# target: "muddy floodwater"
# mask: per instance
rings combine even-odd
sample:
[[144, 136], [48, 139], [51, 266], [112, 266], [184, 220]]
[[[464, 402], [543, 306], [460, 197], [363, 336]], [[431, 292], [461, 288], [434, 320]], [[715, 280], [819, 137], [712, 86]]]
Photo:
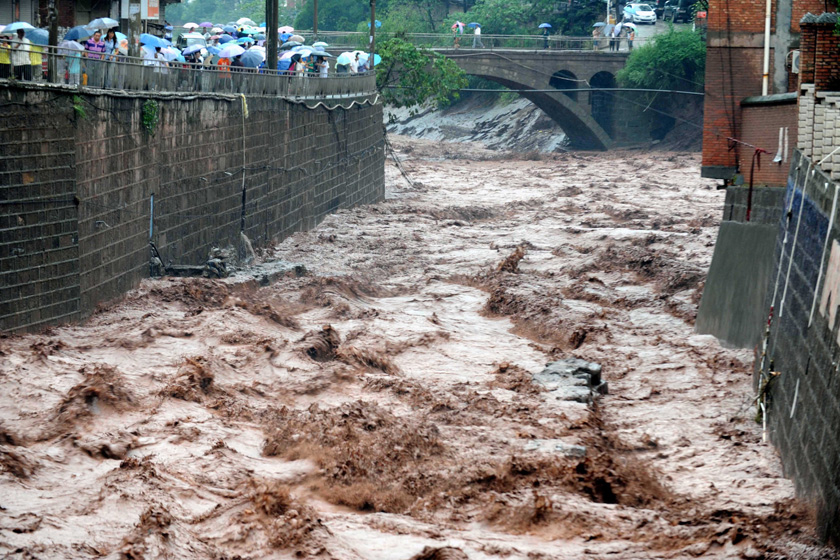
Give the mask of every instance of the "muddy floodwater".
[[[336, 213], [312, 232], [300, 233], [257, 255], [263, 264], [230, 279], [150, 279], [121, 300], [103, 307], [82, 325], [51, 328], [40, 334], [0, 337], [0, 556], [15, 558], [330, 558], [343, 560], [657, 558], [832, 558], [835, 553], [817, 545], [808, 506], [797, 502], [773, 446], [764, 442], [751, 400], [752, 350], [725, 349], [713, 338], [692, 332], [722, 210], [723, 192], [699, 176], [699, 155], [676, 153], [501, 154], [472, 145], [391, 138], [412, 184], [389, 161], [385, 202]], [[563, 376], [546, 383], [545, 364], [572, 359], [600, 366], [600, 379]], [[278, 274], [277, 260], [300, 265], [296, 273]]]

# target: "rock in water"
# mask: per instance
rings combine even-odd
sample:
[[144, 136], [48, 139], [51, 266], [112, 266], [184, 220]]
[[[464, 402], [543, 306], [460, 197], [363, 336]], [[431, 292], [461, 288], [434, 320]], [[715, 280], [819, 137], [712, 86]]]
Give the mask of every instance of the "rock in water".
[[601, 365], [576, 358], [569, 358], [548, 363], [545, 369], [533, 376], [533, 381], [543, 386], [558, 399], [588, 403], [592, 401], [594, 393], [607, 394], [607, 384], [601, 380], [602, 369]]

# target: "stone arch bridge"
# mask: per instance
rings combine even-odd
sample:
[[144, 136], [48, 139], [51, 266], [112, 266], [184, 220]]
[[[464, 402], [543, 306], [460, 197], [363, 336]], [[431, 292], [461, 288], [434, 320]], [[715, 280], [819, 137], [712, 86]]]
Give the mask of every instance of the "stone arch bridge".
[[[617, 102], [618, 96], [608, 91], [568, 91], [584, 88], [615, 88], [615, 75], [626, 63], [629, 52], [554, 50], [490, 49], [446, 49], [436, 48], [437, 52], [450, 58], [468, 74], [496, 82], [510, 89], [535, 91], [519, 93], [540, 108], [561, 126], [575, 148], [605, 150], [616, 145], [638, 140], [638, 125], [648, 129], [649, 125], [638, 122], [635, 127], [624, 118], [621, 123], [617, 122], [620, 108], [633, 114], [635, 106]], [[628, 123], [634, 131], [627, 130]]]

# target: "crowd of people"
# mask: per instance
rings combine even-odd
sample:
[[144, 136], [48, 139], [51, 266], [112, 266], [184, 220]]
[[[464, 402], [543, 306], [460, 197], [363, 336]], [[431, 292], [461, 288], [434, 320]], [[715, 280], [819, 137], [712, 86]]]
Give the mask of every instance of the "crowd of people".
[[636, 30], [635, 25], [631, 23], [620, 22], [616, 25], [608, 24], [597, 24], [592, 33], [594, 50], [599, 50], [606, 43], [609, 51], [620, 51], [622, 40], [626, 41], [627, 49], [632, 52], [636, 34]]
[[26, 37], [24, 29], [19, 29], [11, 36], [7, 34], [0, 35], [0, 78], [6, 79], [13, 78], [20, 80], [39, 80], [42, 74], [43, 54], [43, 46], [35, 45]]

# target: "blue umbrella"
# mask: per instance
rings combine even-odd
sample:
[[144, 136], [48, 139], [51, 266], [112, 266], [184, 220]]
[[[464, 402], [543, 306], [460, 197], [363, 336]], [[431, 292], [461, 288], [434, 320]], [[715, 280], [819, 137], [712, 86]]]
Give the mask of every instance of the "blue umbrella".
[[49, 34], [47, 30], [41, 29], [32, 29], [25, 31], [25, 37], [30, 40], [33, 44], [40, 45], [49, 45]]
[[70, 41], [80, 41], [86, 39], [92, 35], [92, 31], [87, 29], [83, 26], [77, 26], [70, 29], [65, 36], [63, 40]]
[[279, 38], [283, 43], [287, 42], [292, 35], [289, 33], [283, 33], [281, 34], [280, 34]]
[[189, 46], [182, 51], [183, 56], [184, 55], [188, 55], [201, 50], [203, 48], [205, 48], [200, 44], [195, 44], [190, 46]]
[[552, 25], [548, 23], [543, 23], [538, 26], [541, 29], [548, 28], [552, 28]]
[[140, 43], [152, 48], [161, 47], [161, 48], [167, 46], [160, 38], [153, 35], [146, 33], [142, 33], [139, 38]]
[[258, 41], [262, 41], [266, 40], [266, 35], [264, 34], [259, 34], [255, 36]]
[[[375, 24], [376, 28], [380, 28], [382, 26], [382, 22], [378, 20], [375, 20]], [[370, 29], [370, 22], [368, 22], [368, 26]]]
[[219, 39], [219, 43], [224, 44], [230, 41], [234, 40], [232, 36], [225, 34], [226, 35], [222, 35]]
[[481, 27], [481, 24], [476, 22], [472, 22], [467, 24], [467, 26], [471, 28]]
[[127, 40], [128, 38], [126, 35], [120, 32], [115, 32], [115, 35], [118, 41], [118, 42], [122, 42], [123, 40]]
[[237, 28], [235, 26], [229, 25], [227, 25], [223, 27], [223, 31], [224, 31], [227, 33], [232, 33], [236, 32]]
[[255, 50], [253, 51], [248, 51], [241, 55], [240, 59], [245, 67], [256, 68], [260, 66], [264, 60], [261, 52]]
[[597, 22], [591, 27], [602, 27], [606, 25], [606, 23], [602, 22]]
[[217, 46], [210, 46], [206, 47], [209, 53], [214, 55], [218, 54], [221, 50], [221, 48]]
[[252, 38], [248, 37], [244, 37], [239, 39], [236, 42], [236, 44], [243, 45], [248, 43], [252, 43], [256, 42]]
[[36, 29], [31, 24], [24, 22], [15, 22], [8, 25], [4, 28], [4, 32], [8, 33], [9, 32], [15, 32], [19, 29], [28, 30]]
[[265, 21], [264, 21], [258, 26], [264, 28], [267, 26], [267, 25]]
[[174, 27], [170, 25], [166, 25], [164, 29], [168, 31], [172, 31], [174, 28]]

